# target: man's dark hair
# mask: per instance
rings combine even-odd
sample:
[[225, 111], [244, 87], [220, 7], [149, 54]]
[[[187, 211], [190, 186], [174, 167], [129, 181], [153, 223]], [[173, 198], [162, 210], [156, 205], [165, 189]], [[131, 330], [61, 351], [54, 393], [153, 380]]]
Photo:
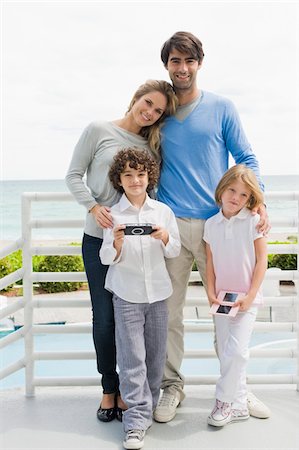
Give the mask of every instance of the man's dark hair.
[[175, 33], [172, 37], [167, 40], [162, 47], [161, 52], [161, 58], [165, 67], [168, 64], [169, 55], [173, 48], [182, 53], [186, 53], [196, 60], [201, 64], [204, 54], [201, 41], [195, 36], [192, 33], [180, 31]]

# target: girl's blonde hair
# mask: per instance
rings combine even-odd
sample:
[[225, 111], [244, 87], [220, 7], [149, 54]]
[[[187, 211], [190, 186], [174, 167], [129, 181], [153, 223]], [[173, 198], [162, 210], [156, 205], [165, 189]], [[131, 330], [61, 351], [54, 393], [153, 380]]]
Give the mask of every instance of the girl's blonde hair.
[[250, 190], [251, 194], [246, 207], [251, 210], [264, 202], [264, 197], [255, 174], [251, 169], [244, 165], [239, 164], [230, 168], [223, 176], [217, 186], [215, 193], [215, 199], [218, 206], [221, 206], [221, 198], [225, 190], [234, 182], [239, 180], [243, 182]]
[[127, 113], [130, 112], [134, 104], [138, 100], [143, 96], [152, 92], [159, 92], [165, 96], [167, 102], [165, 111], [159, 119], [152, 125], [141, 129], [140, 135], [145, 138], [148, 142], [150, 148], [158, 161], [160, 161], [160, 131], [163, 124], [164, 119], [168, 116], [175, 114], [178, 104], [178, 100], [171, 84], [163, 80], [148, 80], [138, 88], [133, 97], [128, 108]]

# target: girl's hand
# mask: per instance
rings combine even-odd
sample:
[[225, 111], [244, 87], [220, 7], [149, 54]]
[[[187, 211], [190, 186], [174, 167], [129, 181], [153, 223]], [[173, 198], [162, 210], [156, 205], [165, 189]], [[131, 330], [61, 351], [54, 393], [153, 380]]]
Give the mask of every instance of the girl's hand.
[[208, 298], [210, 306], [212, 306], [213, 303], [220, 304], [219, 300], [215, 297], [217, 296], [213, 296], [211, 295], [209, 296], [208, 297]]
[[245, 296], [239, 300], [232, 304], [232, 308], [233, 307], [239, 306], [239, 310], [242, 312], [246, 311], [250, 308], [252, 303], [254, 299], [247, 295]]
[[162, 241], [166, 246], [169, 240], [169, 234], [167, 230], [163, 228], [156, 225], [154, 225], [153, 228], [154, 231], [151, 233], [151, 237], [152, 237], [155, 239], [163, 240]]
[[118, 257], [121, 251], [123, 245], [124, 239], [124, 233], [125, 225], [117, 225], [113, 231], [114, 239], [113, 245], [117, 252], [117, 256], [116, 259]]
[[110, 213], [110, 208], [106, 206], [97, 204], [90, 211], [90, 212], [94, 217], [96, 221], [97, 224], [102, 228], [112, 228], [113, 226], [113, 222], [112, 217]]

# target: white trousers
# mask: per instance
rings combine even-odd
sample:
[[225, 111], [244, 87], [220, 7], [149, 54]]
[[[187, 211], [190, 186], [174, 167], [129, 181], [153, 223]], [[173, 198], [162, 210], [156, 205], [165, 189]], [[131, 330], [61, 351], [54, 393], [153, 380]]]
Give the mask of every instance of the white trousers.
[[217, 352], [220, 363], [220, 377], [216, 385], [216, 398], [221, 401], [231, 403], [233, 408], [238, 409], [242, 409], [247, 408], [246, 368], [249, 355], [249, 345], [257, 312], [257, 308], [252, 306], [248, 311], [239, 313], [234, 318], [225, 316], [215, 315], [215, 320], [217, 347]]

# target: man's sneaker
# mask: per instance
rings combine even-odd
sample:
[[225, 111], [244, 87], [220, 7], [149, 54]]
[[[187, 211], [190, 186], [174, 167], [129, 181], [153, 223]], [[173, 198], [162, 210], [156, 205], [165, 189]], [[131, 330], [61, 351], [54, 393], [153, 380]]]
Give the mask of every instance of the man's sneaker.
[[247, 405], [249, 412], [250, 415], [257, 418], [265, 419], [270, 417], [270, 409], [262, 402], [251, 392], [247, 392]]
[[132, 429], [134, 430], [129, 430], [126, 434], [125, 438], [123, 442], [123, 447], [126, 449], [141, 449], [144, 445], [145, 430], [136, 430]]
[[216, 403], [214, 408], [209, 416], [207, 420], [208, 424], [217, 427], [221, 427], [225, 425], [231, 421], [231, 413], [232, 409], [231, 407], [231, 403], [229, 403], [223, 402], [217, 399], [216, 398]]
[[246, 409], [232, 409], [231, 414], [231, 422], [235, 422], [249, 419], [250, 416], [249, 413], [248, 409], [244, 408]]
[[155, 421], [159, 422], [164, 423], [171, 421], [175, 416], [176, 414], [176, 410], [180, 403], [180, 393], [178, 392], [177, 391], [175, 395], [169, 393], [163, 392], [163, 393], [154, 412], [153, 416], [155, 420]]

